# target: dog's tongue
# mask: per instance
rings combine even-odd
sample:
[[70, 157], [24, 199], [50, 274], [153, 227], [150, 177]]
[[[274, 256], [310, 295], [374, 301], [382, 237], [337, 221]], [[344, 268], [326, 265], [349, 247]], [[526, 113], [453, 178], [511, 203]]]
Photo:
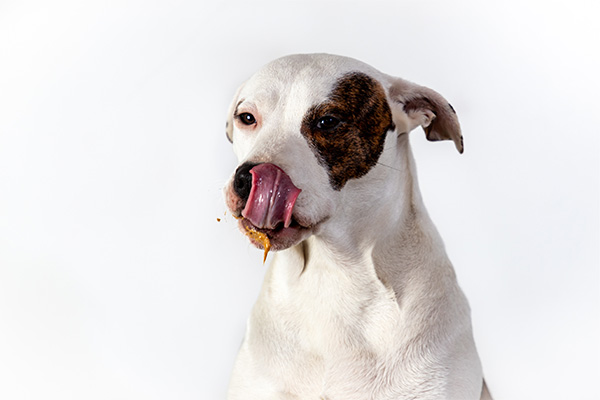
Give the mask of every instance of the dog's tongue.
[[269, 163], [263, 163], [254, 167], [249, 171], [252, 175], [252, 187], [245, 207], [241, 215], [247, 219], [258, 228], [274, 229], [278, 224], [283, 223], [284, 228], [290, 226], [293, 208], [297, 198], [301, 191], [292, 183], [291, 179], [281, 168]]

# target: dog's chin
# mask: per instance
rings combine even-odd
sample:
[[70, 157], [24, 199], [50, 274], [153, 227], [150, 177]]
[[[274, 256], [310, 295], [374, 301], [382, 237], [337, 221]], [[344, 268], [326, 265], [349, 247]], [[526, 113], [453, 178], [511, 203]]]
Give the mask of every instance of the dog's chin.
[[[274, 229], [258, 228], [247, 219], [242, 217], [238, 221], [240, 229], [245, 235], [250, 231], [257, 231], [267, 236], [270, 244], [270, 249], [275, 251], [287, 249], [301, 242], [310, 236], [312, 233], [313, 228], [301, 225], [293, 218], [289, 227], [278, 226]], [[253, 235], [248, 235], [251, 243], [259, 249], [264, 249], [264, 244]]]

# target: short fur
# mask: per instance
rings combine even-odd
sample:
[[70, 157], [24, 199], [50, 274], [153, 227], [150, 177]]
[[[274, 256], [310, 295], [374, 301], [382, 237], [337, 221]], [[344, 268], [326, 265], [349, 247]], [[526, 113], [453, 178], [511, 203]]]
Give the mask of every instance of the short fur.
[[[268, 64], [238, 90], [228, 113], [227, 134], [241, 163], [274, 163], [285, 171], [301, 191], [292, 214], [299, 228], [284, 238], [272, 237], [273, 247], [278, 250], [266, 274], [264, 284], [248, 322], [247, 333], [235, 365], [228, 393], [228, 399], [327, 399], [331, 400], [398, 399], [489, 399], [472, 334], [469, 308], [440, 238], [423, 205], [416, 178], [416, 171], [407, 133], [421, 125], [430, 140], [452, 140], [460, 152], [464, 149], [459, 124], [452, 107], [437, 92], [384, 74], [363, 63], [348, 58], [319, 54], [288, 56]], [[233, 176], [225, 190], [228, 207], [235, 216], [240, 216], [244, 203], [233, 189]], [[328, 114], [338, 117], [342, 123], [326, 133], [315, 128], [315, 121]], [[233, 116], [247, 112], [256, 118], [255, 124], [245, 125]]]

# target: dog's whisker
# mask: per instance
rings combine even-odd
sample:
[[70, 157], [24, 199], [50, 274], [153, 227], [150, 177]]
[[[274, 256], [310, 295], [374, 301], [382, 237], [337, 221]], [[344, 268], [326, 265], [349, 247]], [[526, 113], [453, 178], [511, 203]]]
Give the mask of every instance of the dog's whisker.
[[397, 168], [390, 166], [380, 162], [377, 162], [378, 165], [382, 165], [383, 166], [399, 172], [401, 172], [401, 170]]

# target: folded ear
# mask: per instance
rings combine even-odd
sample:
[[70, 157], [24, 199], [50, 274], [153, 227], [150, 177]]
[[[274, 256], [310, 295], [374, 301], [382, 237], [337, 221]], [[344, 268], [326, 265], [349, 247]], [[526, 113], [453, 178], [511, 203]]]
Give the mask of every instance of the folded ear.
[[459, 153], [463, 153], [464, 147], [460, 127], [457, 116], [452, 106], [438, 93], [428, 88], [397, 78], [389, 88], [390, 104], [393, 120], [400, 134], [409, 132], [419, 125], [423, 127], [428, 140], [432, 141], [447, 140], [453, 140]]
[[229, 141], [233, 144], [233, 119], [237, 106], [239, 102], [239, 96], [241, 91], [245, 84], [242, 84], [237, 90], [231, 103], [228, 110], [226, 121], [226, 135]]

